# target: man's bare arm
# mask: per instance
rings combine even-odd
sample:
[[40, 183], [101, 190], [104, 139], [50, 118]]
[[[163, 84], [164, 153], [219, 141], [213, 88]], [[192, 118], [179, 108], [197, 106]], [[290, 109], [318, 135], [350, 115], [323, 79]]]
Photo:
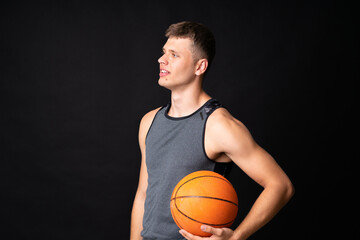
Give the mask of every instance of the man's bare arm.
[[[246, 173], [251, 178], [263, 187], [264, 189], [255, 202], [247, 215], [235, 231], [225, 228], [213, 228], [209, 226], [205, 226], [204, 230], [214, 235], [212, 239], [221, 239], [242, 240], [246, 239], [271, 220], [282, 207], [287, 203], [294, 193], [294, 189], [291, 182], [285, 173], [276, 162], [269, 153], [256, 144], [246, 127], [239, 121], [234, 118], [224, 109], [218, 109], [209, 117], [205, 134], [205, 149], [208, 156], [223, 160], [230, 159]], [[188, 239], [202, 239], [201, 237], [197, 237], [182, 230], [181, 233]]]
[[256, 231], [272, 219], [281, 208], [287, 203], [294, 193], [294, 189], [291, 182], [288, 177], [269, 153], [256, 144], [247, 128], [239, 121], [234, 118], [224, 109], [219, 109], [220, 111], [214, 112], [214, 118], [209, 118], [210, 134], [216, 134], [208, 137], [215, 140], [214, 145], [218, 152], [223, 152], [251, 178], [263, 187], [264, 189], [253, 205], [248, 214], [239, 226], [234, 233], [236, 239], [246, 239]]
[[130, 239], [135, 240], [141, 239], [142, 224], [144, 212], [144, 206], [146, 197], [147, 183], [148, 176], [147, 171], [146, 164], [145, 141], [147, 133], [150, 127], [154, 117], [157, 111], [157, 109], [148, 113], [142, 118], [139, 129], [139, 144], [141, 152], [141, 166], [140, 171], [138, 188], [135, 197], [132, 210], [131, 218], [131, 222]]

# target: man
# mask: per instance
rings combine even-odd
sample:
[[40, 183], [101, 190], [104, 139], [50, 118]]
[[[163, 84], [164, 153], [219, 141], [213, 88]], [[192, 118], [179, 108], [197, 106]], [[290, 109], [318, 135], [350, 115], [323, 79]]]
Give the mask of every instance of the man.
[[212, 234], [211, 239], [246, 239], [273, 218], [276, 213], [287, 203], [294, 193], [294, 189], [291, 182], [287, 176], [271, 156], [254, 141], [246, 127], [236, 119], [218, 102], [210, 97], [202, 88], [204, 75], [208, 69], [215, 54], [215, 41], [211, 32], [201, 24], [190, 22], [180, 22], [169, 27], [166, 32], [168, 39], [163, 48], [163, 54], [158, 61], [160, 65], [159, 85], [171, 90], [171, 101], [167, 106], [153, 110], [146, 114], [141, 121], [139, 129], [139, 141], [142, 157], [138, 189], [135, 198], [132, 212], [131, 227], [131, 239], [203, 239], [178, 228], [172, 218], [170, 210], [170, 197], [173, 189], [178, 181], [189, 173], [199, 170], [211, 170], [226, 174], [229, 163], [233, 162], [249, 176], [264, 188], [247, 215], [238, 227], [234, 231], [228, 228], [215, 228], [203, 225], [202, 230]]

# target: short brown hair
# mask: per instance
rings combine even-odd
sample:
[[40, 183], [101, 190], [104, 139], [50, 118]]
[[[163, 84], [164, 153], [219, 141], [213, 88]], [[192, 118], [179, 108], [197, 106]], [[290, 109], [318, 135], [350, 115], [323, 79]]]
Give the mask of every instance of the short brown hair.
[[213, 59], [215, 55], [216, 49], [215, 45], [216, 45], [214, 36], [210, 30], [202, 24], [194, 22], [186, 21], [176, 23], [169, 26], [164, 35], [168, 38], [172, 37], [181, 38], [189, 38], [193, 41], [194, 47], [193, 56], [195, 61], [205, 57], [208, 61], [208, 68], [209, 68]]

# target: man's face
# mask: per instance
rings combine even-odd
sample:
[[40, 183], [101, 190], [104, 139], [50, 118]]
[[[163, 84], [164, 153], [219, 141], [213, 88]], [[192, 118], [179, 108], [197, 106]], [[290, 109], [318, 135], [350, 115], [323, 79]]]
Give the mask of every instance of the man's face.
[[185, 38], [176, 38], [172, 37], [168, 39], [163, 48], [163, 54], [158, 60], [160, 66], [159, 81], [159, 85], [167, 88], [171, 90], [174, 90], [180, 87], [184, 87], [192, 83], [196, 76], [195, 73], [195, 64], [191, 50], [192, 48], [192, 40]]

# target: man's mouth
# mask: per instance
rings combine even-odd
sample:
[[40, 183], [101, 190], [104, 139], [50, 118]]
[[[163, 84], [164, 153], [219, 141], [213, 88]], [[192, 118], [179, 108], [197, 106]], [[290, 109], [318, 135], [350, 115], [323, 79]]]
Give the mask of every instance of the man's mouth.
[[167, 75], [171, 73], [166, 70], [162, 69], [160, 69], [160, 71], [159, 76], [162, 77]]

